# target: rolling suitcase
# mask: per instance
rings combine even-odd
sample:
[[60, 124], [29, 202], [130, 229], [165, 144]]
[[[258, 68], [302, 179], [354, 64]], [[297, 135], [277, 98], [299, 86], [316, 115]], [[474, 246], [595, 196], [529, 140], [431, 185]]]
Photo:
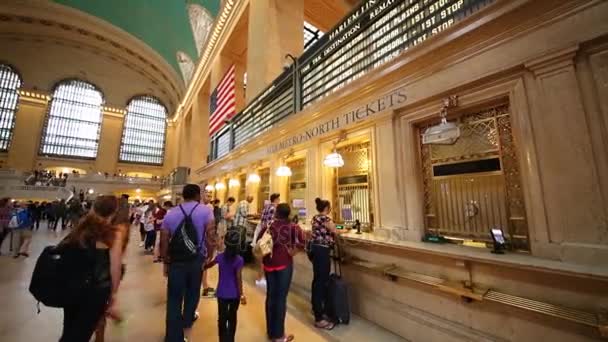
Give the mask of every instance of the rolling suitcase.
[[334, 269], [334, 273], [330, 274], [328, 293], [328, 303], [330, 307], [328, 311], [333, 321], [338, 324], [349, 324], [350, 320], [350, 307], [348, 293], [348, 287], [346, 283], [342, 278], [341, 269], [341, 259], [340, 249], [338, 243], [336, 242], [333, 259]]

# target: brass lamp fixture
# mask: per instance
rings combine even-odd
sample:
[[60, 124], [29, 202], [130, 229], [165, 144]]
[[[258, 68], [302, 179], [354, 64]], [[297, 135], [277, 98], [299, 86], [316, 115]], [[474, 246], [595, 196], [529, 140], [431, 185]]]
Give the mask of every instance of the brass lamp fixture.
[[286, 164], [286, 160], [294, 155], [294, 154], [293, 150], [290, 150], [290, 151], [287, 155], [282, 158], [282, 165], [278, 167], [276, 171], [276, 175], [280, 177], [288, 177], [292, 176], [292, 172], [290, 168]]
[[334, 145], [332, 151], [332, 153], [328, 154], [324, 159], [324, 165], [328, 167], [335, 168], [339, 168], [344, 166], [344, 160], [342, 156], [337, 152], [337, 145], [341, 142], [345, 140], [347, 136], [345, 131], [341, 131], [338, 140], [337, 140], [333, 143]]

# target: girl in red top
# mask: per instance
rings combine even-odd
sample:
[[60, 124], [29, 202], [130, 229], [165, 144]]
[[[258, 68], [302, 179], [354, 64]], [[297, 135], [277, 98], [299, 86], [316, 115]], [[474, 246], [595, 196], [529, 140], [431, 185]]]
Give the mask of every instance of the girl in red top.
[[260, 233], [260, 237], [268, 229], [273, 239], [273, 253], [264, 257], [263, 262], [267, 285], [266, 310], [267, 334], [272, 341], [280, 342], [291, 341], [295, 338], [293, 335], [285, 335], [285, 330], [286, 302], [293, 274], [293, 257], [298, 251], [303, 250], [305, 242], [304, 234], [298, 225], [290, 222], [289, 217], [291, 211], [288, 203], [282, 203], [277, 205], [275, 213], [275, 219], [269, 228], [264, 228]]

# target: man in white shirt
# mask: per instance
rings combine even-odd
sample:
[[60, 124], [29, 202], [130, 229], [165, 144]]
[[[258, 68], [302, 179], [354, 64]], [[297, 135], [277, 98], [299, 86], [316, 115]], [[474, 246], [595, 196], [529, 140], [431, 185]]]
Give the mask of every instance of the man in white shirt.
[[144, 203], [138, 210], [140, 229], [140, 233], [141, 241], [139, 245], [139, 247], [144, 247], [145, 243], [145, 240], [147, 233], [145, 229], [145, 221], [146, 219], [145, 214], [149, 207], [149, 205], [153, 205], [155, 201], [151, 200], [150, 199], [149, 203]]

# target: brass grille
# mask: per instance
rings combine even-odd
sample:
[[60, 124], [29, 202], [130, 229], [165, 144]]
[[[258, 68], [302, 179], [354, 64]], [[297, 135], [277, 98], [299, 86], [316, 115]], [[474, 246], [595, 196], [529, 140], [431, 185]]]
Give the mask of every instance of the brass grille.
[[293, 200], [305, 200], [306, 182], [306, 163], [305, 159], [299, 159], [287, 163], [287, 166], [292, 170], [292, 175], [289, 179], [288, 198], [288, 204], [293, 205]]
[[246, 191], [247, 189], [246, 182], [247, 178], [247, 174], [241, 174], [239, 177], [239, 184], [240, 182], [239, 189], [239, 196], [238, 201], [240, 201], [245, 200], [245, 198], [247, 195]]
[[259, 188], [258, 193], [258, 207], [260, 210], [263, 209], [265, 200], [269, 199], [270, 195], [270, 169], [264, 169], [259, 172], [260, 178]]
[[[446, 235], [490, 241], [489, 231], [490, 227], [501, 227], [519, 249], [528, 249], [527, 225], [515, 145], [513, 140], [508, 105], [502, 105], [490, 109], [461, 117], [460, 121], [461, 137], [452, 145], [421, 145], [421, 155], [423, 167], [424, 205], [426, 219], [425, 224], [428, 231], [435, 232]], [[455, 172], [449, 175], [438, 176], [433, 171], [438, 167], [495, 160], [499, 159], [499, 166], [496, 170], [485, 172]], [[421, 127], [421, 133], [427, 127]]]
[[349, 145], [339, 148], [338, 151], [343, 157], [344, 161], [344, 166], [337, 170], [336, 185], [336, 197], [337, 209], [335, 213], [338, 222], [349, 223], [354, 223], [356, 219], [365, 226], [371, 227], [373, 221], [373, 217], [371, 187], [369, 174], [370, 170], [370, 158], [369, 154], [370, 142], [363, 142]]

